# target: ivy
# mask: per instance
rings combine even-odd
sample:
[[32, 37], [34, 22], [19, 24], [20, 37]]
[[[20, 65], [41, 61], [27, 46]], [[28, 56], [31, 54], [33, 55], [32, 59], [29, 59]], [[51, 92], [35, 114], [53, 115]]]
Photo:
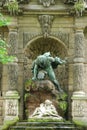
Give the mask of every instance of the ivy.
[[8, 11], [9, 11], [11, 15], [19, 14], [18, 13], [19, 8], [17, 0], [11, 0], [13, 1], [8, 1], [7, 4]]
[[3, 16], [0, 12], [0, 27], [9, 25], [10, 21], [9, 19], [5, 19], [5, 17], [3, 17]]
[[75, 2], [74, 8], [76, 12], [77, 16], [82, 16], [82, 14], [85, 9], [84, 1], [82, 0], [78, 0], [80, 1]]
[[[0, 38], [0, 63], [6, 64], [5, 63], [11, 62], [15, 59], [14, 58], [13, 56], [9, 56], [8, 53], [8, 47], [9, 47], [7, 43], [3, 40]], [[8, 25], [9, 23], [3, 16], [0, 12], [0, 25], [1, 27], [4, 26]]]

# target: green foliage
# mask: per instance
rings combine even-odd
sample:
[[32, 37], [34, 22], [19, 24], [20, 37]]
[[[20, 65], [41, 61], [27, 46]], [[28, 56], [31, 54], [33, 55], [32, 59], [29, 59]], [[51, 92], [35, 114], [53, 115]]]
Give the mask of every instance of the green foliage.
[[12, 0], [14, 1], [7, 2], [7, 6], [8, 10], [10, 13], [11, 14], [17, 14], [18, 13], [18, 9], [19, 9], [17, 0]]
[[7, 50], [8, 45], [6, 43], [4, 40], [0, 39], [0, 63], [6, 64], [5, 63], [11, 62], [15, 59], [14, 58], [13, 56], [9, 56]]
[[[9, 47], [5, 41], [0, 38], [0, 63], [6, 64], [5, 63], [11, 62], [15, 59], [14, 58], [13, 56], [9, 56], [8, 53], [7, 48]], [[8, 20], [5, 19], [1, 13], [0, 14], [0, 26], [2, 26], [0, 27], [5, 26], [9, 24]]]
[[9, 25], [10, 21], [9, 19], [5, 19], [5, 17], [3, 17], [3, 16], [0, 12], [0, 27]]
[[63, 93], [60, 93], [59, 97], [58, 101], [59, 99], [59, 106], [63, 112], [66, 112], [67, 108], [67, 95], [64, 91]]
[[24, 96], [24, 101], [25, 101], [29, 98], [30, 94], [28, 93], [27, 92]]
[[63, 93], [60, 93], [60, 96], [61, 100], [66, 100], [67, 99], [67, 95], [64, 91]]
[[82, 12], [86, 9], [85, 8], [83, 0], [78, 0], [80, 1], [75, 2], [74, 8], [76, 12], [79, 16], [80, 13], [82, 16]]
[[84, 121], [78, 120], [73, 120], [74, 124], [81, 130], [87, 130], [87, 121], [85, 119]]
[[64, 111], [62, 112], [66, 112], [67, 106], [67, 102], [65, 101], [60, 101], [59, 103], [59, 107]]

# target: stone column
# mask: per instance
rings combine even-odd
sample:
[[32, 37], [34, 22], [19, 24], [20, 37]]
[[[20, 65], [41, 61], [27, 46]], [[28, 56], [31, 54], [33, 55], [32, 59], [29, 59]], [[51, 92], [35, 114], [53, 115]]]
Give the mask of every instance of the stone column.
[[12, 62], [10, 62], [5, 65], [4, 64], [3, 71], [3, 78], [2, 82], [3, 86], [3, 93], [2, 93], [4, 97], [5, 101], [4, 105], [5, 107], [5, 112], [4, 110], [5, 115], [4, 118], [5, 122], [7, 120], [13, 120], [13, 119], [18, 117], [19, 115], [19, 100], [18, 85], [18, 62], [17, 57], [18, 41], [18, 36], [17, 27], [13, 26], [9, 26], [9, 32], [8, 41], [9, 49], [8, 51], [9, 55], [15, 56], [16, 57], [14, 61]]
[[84, 37], [83, 30], [81, 29], [76, 29], [75, 36], [75, 48], [74, 63], [74, 91], [82, 91], [84, 88]]
[[16, 26], [9, 26], [9, 31], [8, 42], [10, 46], [9, 50], [9, 54], [14, 55], [16, 55], [18, 51], [18, 30]]
[[[3, 74], [2, 85], [3, 91], [2, 89], [2, 94], [5, 95], [6, 91], [11, 90], [17, 90], [17, 87], [18, 83], [17, 85], [18, 79], [18, 65], [17, 61], [18, 63], [17, 57], [14, 62], [11, 62], [3, 66]], [[16, 56], [17, 56], [17, 52], [18, 46], [17, 48], [18, 44], [18, 36], [17, 27], [12, 26], [12, 28], [10, 25], [9, 30], [9, 34], [8, 38], [9, 50], [8, 51], [9, 55]]]
[[86, 109], [87, 105], [87, 97], [84, 91], [84, 84], [85, 86], [84, 81], [84, 49], [85, 51], [84, 44], [84, 40], [85, 42], [84, 38], [83, 29], [79, 28], [77, 28], [75, 34], [75, 50], [74, 65], [74, 69], [73, 80], [74, 78], [73, 86], [74, 84], [73, 89], [74, 91], [72, 97], [72, 116], [74, 121], [78, 121], [85, 122], [83, 121], [87, 120], [87, 114], [84, 113], [87, 113]]

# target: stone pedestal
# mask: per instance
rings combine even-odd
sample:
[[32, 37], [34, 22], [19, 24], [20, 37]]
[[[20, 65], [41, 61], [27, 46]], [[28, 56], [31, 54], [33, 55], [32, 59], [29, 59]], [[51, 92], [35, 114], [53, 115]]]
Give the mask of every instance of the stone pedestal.
[[4, 121], [8, 120], [12, 120], [16, 118], [18, 118], [19, 114], [19, 101], [18, 101], [20, 97], [19, 96], [18, 92], [16, 91], [8, 91], [7, 93], [6, 91], [6, 96], [4, 97], [5, 99], [5, 103], [4, 107], [5, 105], [5, 110]]
[[60, 99], [58, 90], [56, 90], [54, 85], [51, 81], [47, 80], [41, 80], [39, 81], [32, 82], [32, 83], [28, 85], [26, 82], [25, 88], [27, 92], [26, 91], [24, 98], [25, 96], [24, 100], [25, 98], [25, 106], [26, 116], [28, 116], [28, 117], [32, 115], [35, 109], [40, 106], [41, 103], [45, 102], [46, 99], [47, 101], [47, 99], [51, 101], [57, 110], [60, 116], [64, 117], [64, 115], [63, 111], [60, 106], [59, 97]]
[[73, 121], [77, 121], [82, 123], [86, 123], [87, 121], [87, 95], [82, 91], [77, 91], [79, 92], [74, 92], [72, 96], [72, 101], [73, 99], [72, 104], [72, 115]]

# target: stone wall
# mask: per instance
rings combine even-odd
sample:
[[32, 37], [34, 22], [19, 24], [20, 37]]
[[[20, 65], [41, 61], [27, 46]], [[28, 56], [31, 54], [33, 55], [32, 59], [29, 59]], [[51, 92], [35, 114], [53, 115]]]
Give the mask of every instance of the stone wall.
[[[69, 100], [68, 98], [69, 107], [68, 114], [70, 119], [71, 115], [71, 98], [73, 92], [78, 91], [83, 91], [87, 93], [87, 86], [86, 88], [87, 82], [87, 59], [86, 61], [87, 54], [86, 50], [87, 46], [87, 28], [86, 30], [87, 23], [87, 19], [85, 15], [82, 17], [74, 17], [74, 15], [70, 15], [70, 14], [66, 9], [66, 5], [63, 4], [61, 0], [55, 2], [57, 3], [53, 5], [50, 3], [50, 8], [44, 8], [43, 4], [40, 3], [35, 0], [31, 1], [33, 2], [30, 1], [29, 5], [28, 5], [23, 6], [24, 12], [16, 18], [12, 16], [12, 21], [10, 26], [8, 27], [9, 29], [9, 35], [8, 39], [9, 43], [12, 47], [10, 50], [10, 54], [17, 56], [18, 60], [19, 61], [15, 64], [19, 67], [16, 77], [17, 82], [13, 81], [17, 84], [14, 88], [12, 88], [11, 84], [11, 82], [9, 86], [7, 79], [8, 80], [9, 75], [7, 66], [4, 66], [3, 71], [3, 78], [2, 83], [0, 87], [0, 90], [2, 87], [2, 95], [4, 96], [7, 90], [12, 89], [17, 89], [19, 93], [20, 97], [19, 110], [20, 111], [19, 115], [21, 119], [23, 118], [24, 110], [24, 84], [26, 79], [30, 79], [32, 76], [31, 69], [31, 65], [34, 58], [38, 55], [45, 52], [46, 51], [51, 51], [52, 55], [54, 56], [58, 55], [58, 56], [63, 58], [67, 57], [67, 63], [64, 67], [59, 67], [57, 71], [55, 71], [57, 78], [59, 82], [62, 87], [68, 94]], [[12, 67], [11, 66], [10, 63], [8, 66]], [[15, 77], [15, 72], [14, 74], [12, 73]], [[72, 98], [73, 101], [75, 99], [73, 98]], [[11, 79], [11, 74], [10, 77]]]
[[3, 97], [0, 97], [0, 125], [4, 124], [3, 123], [4, 117], [4, 101]]

